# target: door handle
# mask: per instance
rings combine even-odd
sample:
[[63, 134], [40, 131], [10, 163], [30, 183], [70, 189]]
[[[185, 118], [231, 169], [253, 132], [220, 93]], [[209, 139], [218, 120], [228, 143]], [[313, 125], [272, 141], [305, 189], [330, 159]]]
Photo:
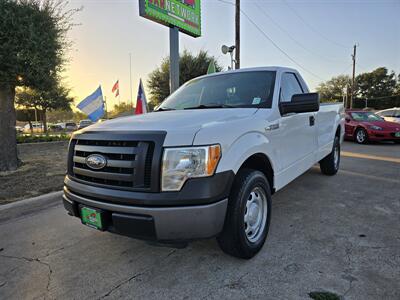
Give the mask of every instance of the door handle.
[[274, 123], [276, 124], [272, 124], [266, 127], [265, 126], [265, 131], [270, 131], [274, 130], [279, 129], [280, 126], [279, 123]]
[[310, 116], [309, 119], [309, 124], [310, 126], [314, 126], [315, 124], [315, 116]]

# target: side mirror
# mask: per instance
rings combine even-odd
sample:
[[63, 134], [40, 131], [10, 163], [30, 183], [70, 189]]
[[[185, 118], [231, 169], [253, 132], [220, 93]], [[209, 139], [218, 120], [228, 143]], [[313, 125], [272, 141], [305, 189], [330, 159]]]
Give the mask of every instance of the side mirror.
[[283, 115], [290, 113], [318, 112], [320, 106], [319, 95], [318, 93], [305, 93], [303, 94], [297, 94], [293, 95], [290, 102], [280, 102], [279, 107], [282, 116]]
[[345, 122], [350, 122], [350, 118], [349, 117], [345, 117]]

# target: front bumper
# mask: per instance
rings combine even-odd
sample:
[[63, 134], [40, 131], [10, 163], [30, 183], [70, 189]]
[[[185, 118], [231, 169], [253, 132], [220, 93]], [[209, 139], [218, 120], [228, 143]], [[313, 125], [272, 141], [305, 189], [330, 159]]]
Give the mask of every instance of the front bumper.
[[367, 131], [368, 135], [368, 139], [372, 141], [389, 140], [400, 140], [400, 137], [396, 137], [395, 135], [397, 131], [385, 131], [369, 130]]
[[164, 241], [183, 241], [213, 237], [222, 231], [224, 223], [228, 200], [227, 200], [235, 174], [231, 171], [216, 174], [211, 177], [188, 180], [181, 191], [177, 192], [148, 193], [127, 191], [105, 188], [81, 183], [66, 176], [63, 199], [64, 206], [70, 215], [80, 218], [80, 205], [98, 209], [103, 212], [105, 226], [105, 230], [116, 233], [142, 239]]
[[64, 188], [63, 202], [66, 209], [70, 214], [76, 217], [80, 217], [79, 205], [82, 205], [103, 210], [107, 220], [105, 230], [116, 233], [142, 239], [164, 241], [182, 241], [214, 237], [221, 232], [223, 227], [228, 200], [226, 199], [210, 204], [204, 205], [169, 207], [147, 207], [131, 206], [101, 202], [77, 195]]

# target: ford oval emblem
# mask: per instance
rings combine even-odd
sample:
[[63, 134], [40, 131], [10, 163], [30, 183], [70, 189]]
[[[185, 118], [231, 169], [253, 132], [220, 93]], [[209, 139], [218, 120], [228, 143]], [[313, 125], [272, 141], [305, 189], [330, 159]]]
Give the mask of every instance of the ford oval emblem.
[[103, 155], [97, 154], [92, 154], [87, 157], [86, 158], [86, 165], [90, 168], [95, 170], [99, 170], [103, 168], [107, 165], [107, 160]]

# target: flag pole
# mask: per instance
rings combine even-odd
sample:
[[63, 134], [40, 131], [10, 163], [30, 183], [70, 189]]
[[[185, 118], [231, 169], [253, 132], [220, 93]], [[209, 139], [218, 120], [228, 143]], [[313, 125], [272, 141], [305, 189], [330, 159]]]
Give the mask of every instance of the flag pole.
[[104, 97], [105, 111], [106, 119], [108, 119], [108, 115], [107, 104], [107, 100], [105, 95]]
[[132, 89], [132, 64], [131, 53], [129, 53], [129, 57], [130, 69], [130, 96], [131, 106], [133, 107]]

